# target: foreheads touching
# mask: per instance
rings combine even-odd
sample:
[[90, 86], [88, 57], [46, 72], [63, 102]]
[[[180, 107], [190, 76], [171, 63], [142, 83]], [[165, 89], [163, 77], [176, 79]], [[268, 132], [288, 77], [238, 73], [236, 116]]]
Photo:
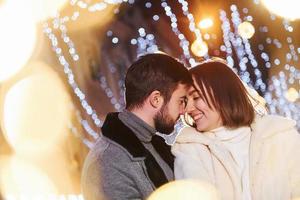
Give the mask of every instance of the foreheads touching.
[[175, 59], [167, 55], [163, 54], [148, 54], [141, 57], [130, 66], [127, 72], [125, 80], [125, 91], [126, 107], [128, 110], [141, 107], [148, 96], [154, 91], [158, 91], [163, 97], [165, 102], [168, 102], [176, 88], [177, 88], [179, 84], [192, 85], [192, 80], [190, 75], [188, 71], [184, 66], [184, 65]]

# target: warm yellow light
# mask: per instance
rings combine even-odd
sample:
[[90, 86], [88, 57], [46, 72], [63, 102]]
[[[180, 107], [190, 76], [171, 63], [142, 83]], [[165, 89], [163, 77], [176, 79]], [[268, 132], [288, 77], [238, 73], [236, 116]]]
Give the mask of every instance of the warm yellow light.
[[295, 102], [299, 97], [299, 93], [298, 92], [295, 88], [291, 87], [293, 88], [289, 88], [287, 92], [285, 94], [286, 99], [291, 102]]
[[253, 25], [249, 22], [245, 21], [246, 22], [241, 22], [243, 23], [239, 24], [238, 29], [238, 33], [242, 38], [249, 39], [254, 35], [255, 31], [255, 29]]
[[199, 28], [204, 29], [211, 28], [209, 27], [213, 26], [213, 20], [209, 18], [206, 18], [202, 20], [198, 23]]
[[9, 0], [13, 5], [18, 6], [25, 10], [31, 14], [31, 17], [34, 22], [37, 22], [45, 20], [50, 17], [54, 17], [56, 13], [65, 6], [68, 0], [28, 0], [24, 1], [16, 0]]
[[17, 196], [22, 194], [33, 197], [32, 196], [40, 194], [57, 194], [57, 190], [54, 184], [50, 178], [42, 170], [35, 166], [16, 156], [10, 157], [6, 156], [6, 157], [1, 156], [0, 159], [0, 185], [1, 193], [4, 198], [9, 195]]
[[208, 47], [206, 43], [207, 42], [205, 42], [202, 40], [196, 40], [192, 43], [191, 48], [191, 52], [192, 50], [193, 54], [199, 57], [201, 57], [205, 56], [208, 52]]
[[0, 81], [7, 79], [12, 76], [20, 70], [28, 60], [32, 53], [34, 48], [36, 37], [36, 29], [35, 24], [31, 21], [30, 17], [23, 7], [19, 6], [15, 6], [8, 1], [7, 3], [5, 2], [0, 8], [0, 25], [1, 29], [0, 34], [0, 53], [1, 57], [0, 62]]
[[277, 1], [271, 0], [262, 0], [262, 2], [269, 11], [282, 17], [292, 20], [298, 19], [300, 18], [300, 14], [299, 10], [300, 2], [299, 0], [275, 0]]
[[193, 200], [217, 200], [221, 199], [215, 187], [208, 183], [198, 181], [194, 180], [177, 180], [179, 181], [174, 181], [166, 184], [162, 186], [156, 190], [149, 196], [148, 200], [180, 200], [184, 199]]
[[29, 1], [27, 0], [28, 4], [29, 2], [32, 7], [33, 5], [34, 16], [37, 21], [40, 20], [44, 20], [50, 17], [56, 16], [55, 15], [56, 13], [65, 6], [68, 1], [69, 0], [29, 0]]
[[3, 114], [4, 133], [7, 140], [17, 153], [24, 154], [33, 154], [51, 149], [56, 144], [65, 138], [68, 132], [68, 124], [71, 114], [70, 104], [71, 100], [62, 82], [57, 74], [49, 67], [42, 63], [36, 63], [36, 70], [32, 74], [18, 82], [10, 88], [5, 96]]
[[[105, 24], [111, 23], [111, 21], [115, 19], [115, 15], [114, 12], [118, 9], [121, 4], [117, 3], [113, 4], [107, 4], [103, 10], [94, 12], [80, 12], [80, 17], [76, 20], [75, 21], [71, 20], [68, 22], [68, 30], [76, 32], [74, 31], [86, 30], [90, 29], [94, 27], [103, 27], [107, 25]], [[62, 11], [69, 12], [68, 6], [67, 8]], [[106, 2], [113, 2], [110, 0], [106, 0]], [[95, 39], [97, 39], [97, 36], [95, 36]], [[94, 0], [90, 2], [95, 2]], [[87, 37], [91, 37], [91, 34], [90, 36]], [[98, 2], [102, 2], [102, 0], [101, 1]], [[94, 38], [89, 38], [92, 39]]]

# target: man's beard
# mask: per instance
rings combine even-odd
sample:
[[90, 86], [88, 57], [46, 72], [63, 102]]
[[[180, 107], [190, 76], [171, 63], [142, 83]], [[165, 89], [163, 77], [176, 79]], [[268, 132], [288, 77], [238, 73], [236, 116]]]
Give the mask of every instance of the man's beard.
[[167, 105], [166, 103], [165, 105], [163, 105], [159, 112], [155, 115], [154, 120], [155, 127], [157, 131], [161, 133], [168, 134], [172, 133], [174, 129], [175, 122], [169, 115]]

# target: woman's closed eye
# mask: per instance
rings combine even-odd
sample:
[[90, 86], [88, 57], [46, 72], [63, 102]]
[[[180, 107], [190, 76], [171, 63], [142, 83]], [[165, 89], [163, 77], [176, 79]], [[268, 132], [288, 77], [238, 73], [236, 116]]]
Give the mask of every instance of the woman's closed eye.
[[192, 97], [194, 101], [195, 100], [201, 99], [203, 98], [199, 95], [196, 95]]

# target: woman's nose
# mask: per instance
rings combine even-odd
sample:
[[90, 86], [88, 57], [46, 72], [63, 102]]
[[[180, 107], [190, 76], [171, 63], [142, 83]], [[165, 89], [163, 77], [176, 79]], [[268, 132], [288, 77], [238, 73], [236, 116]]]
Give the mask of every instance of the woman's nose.
[[185, 110], [188, 114], [192, 112], [195, 108], [194, 105], [193, 100], [189, 99], [187, 103], [186, 109]]

